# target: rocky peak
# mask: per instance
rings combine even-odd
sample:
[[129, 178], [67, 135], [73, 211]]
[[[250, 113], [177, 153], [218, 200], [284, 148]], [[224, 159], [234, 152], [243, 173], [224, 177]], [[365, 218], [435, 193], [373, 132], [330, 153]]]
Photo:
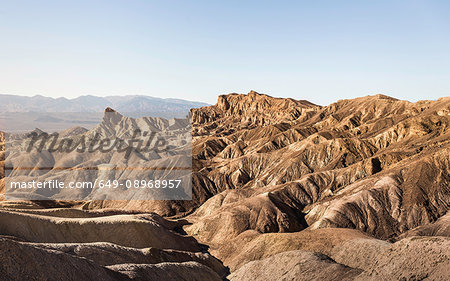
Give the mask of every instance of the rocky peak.
[[119, 123], [122, 120], [123, 116], [115, 110], [109, 107], [107, 107], [104, 112], [103, 120], [102, 123], [112, 124], [115, 125]]
[[104, 112], [107, 113], [111, 112], [115, 112], [117, 111], [109, 107], [107, 107]]

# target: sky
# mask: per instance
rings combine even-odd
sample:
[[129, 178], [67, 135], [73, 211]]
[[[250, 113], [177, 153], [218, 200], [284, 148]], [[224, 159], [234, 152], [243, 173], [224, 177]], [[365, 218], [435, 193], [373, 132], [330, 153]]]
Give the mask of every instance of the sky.
[[0, 94], [37, 95], [72, 98], [88, 94], [101, 96], [139, 94], [215, 103], [218, 95], [234, 92], [246, 93], [252, 90], [274, 96], [308, 100], [323, 105], [342, 99], [381, 93], [402, 99], [413, 101], [450, 96], [450, 1], [263, 1], [242, 1], [108, 0], [0, 1]]

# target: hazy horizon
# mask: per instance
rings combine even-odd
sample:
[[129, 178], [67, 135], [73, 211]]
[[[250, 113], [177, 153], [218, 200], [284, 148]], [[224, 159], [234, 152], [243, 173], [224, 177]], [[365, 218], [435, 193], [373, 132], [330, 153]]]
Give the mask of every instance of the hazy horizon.
[[132, 96], [141, 97], [146, 97], [155, 99], [168, 100], [181, 100], [196, 103], [202, 103], [209, 104], [209, 103], [202, 101], [193, 100], [184, 98], [164, 97], [160, 97], [151, 95], [143, 94], [116, 94], [112, 95], [108, 94], [103, 95], [87, 94], [80, 95], [76, 96], [69, 96], [71, 97], [61, 95], [57, 96], [46, 95], [41, 93], [35, 94], [22, 94], [4, 93], [0, 93], [0, 96], [10, 96], [27, 97], [31, 98], [40, 96], [40, 97], [56, 99], [63, 98], [70, 100], [72, 100], [83, 97], [90, 97], [88, 96], [105, 98], [112, 97], [134, 97]]
[[[43, 94], [38, 94], [28, 95], [24, 94], [20, 95], [6, 93], [6, 94], [0, 92], [0, 96], [10, 95], [11, 96], [27, 97], [31, 98], [39, 96], [46, 98], [50, 98], [55, 99], [64, 98], [70, 100], [74, 100], [78, 98], [91, 96], [94, 97], [106, 98], [111, 97], [130, 97], [134, 96], [139, 97], [145, 97], [158, 99], [165, 100], [177, 100], [208, 105], [212, 105], [216, 104], [218, 99], [219, 95], [234, 94], [247, 94], [251, 91], [240, 93], [234, 92], [217, 94], [216, 101], [212, 102], [208, 102], [197, 100], [193, 100], [185, 98], [161, 97], [151, 95], [141, 94], [127, 94], [119, 95], [121, 94], [109, 95], [101, 95], [89, 94], [70, 97], [64, 96], [51, 96]], [[383, 93], [373, 93], [373, 94], [357, 96], [353, 97], [355, 98], [378, 95], [379, 94], [389, 96], [395, 98], [397, 97], [391, 95], [387, 95]], [[287, 96], [274, 96], [269, 93], [265, 93], [256, 91], [260, 94], [262, 94], [277, 98], [292, 98]], [[327, 106], [340, 100], [345, 99], [352, 99], [350, 98], [337, 98], [337, 99], [327, 104], [316, 104], [322, 106]], [[422, 100], [437, 100], [440, 98], [447, 97], [449, 96], [441, 96], [433, 98], [425, 99], [419, 99]], [[411, 100], [398, 98], [398, 99], [407, 101], [412, 102], [416, 102], [420, 100]], [[311, 101], [303, 98], [294, 98], [298, 100], [304, 100]]]
[[331, 1], [308, 2], [302, 1], [272, 2], [268, 1], [224, 2], [197, 1], [193, 3], [182, 1], [78, 1], [74, 2], [13, 0], [3, 1], [0, 7], [0, 34], [2, 41], [0, 48], [0, 94], [32, 96], [39, 94], [44, 96], [73, 98], [84, 95], [109, 96], [132, 94], [164, 98], [168, 97], [215, 104], [218, 95], [235, 92], [246, 93], [253, 90], [273, 96], [307, 100], [325, 106], [337, 100], [382, 93], [400, 99], [413, 101], [450, 96], [450, 37], [448, 33], [450, 26], [450, 3], [445, 1], [378, 1], [373, 3], [354, 1], [341, 2]]

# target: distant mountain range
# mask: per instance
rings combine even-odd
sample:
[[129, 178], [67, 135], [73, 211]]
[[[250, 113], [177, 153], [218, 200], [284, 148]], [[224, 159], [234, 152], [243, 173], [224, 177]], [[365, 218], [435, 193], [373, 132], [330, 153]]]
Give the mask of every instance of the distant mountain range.
[[169, 98], [165, 99], [139, 95], [121, 96], [113, 96], [101, 97], [89, 95], [72, 99], [64, 98], [54, 98], [38, 95], [31, 97], [12, 95], [0, 95], [0, 130], [7, 132], [23, 132], [32, 130], [37, 128], [50, 132], [59, 131], [78, 126], [89, 129], [100, 122], [106, 108], [111, 108], [120, 112], [126, 116], [135, 118], [148, 117], [160, 117], [168, 119], [175, 118], [182, 118], [186, 117], [191, 109], [209, 105], [205, 103], [196, 102], [179, 99], [173, 99]]
[[166, 99], [140, 95], [118, 96], [113, 96], [101, 97], [90, 95], [82, 96], [73, 99], [63, 98], [54, 98], [38, 95], [31, 97], [12, 95], [0, 95], [0, 103], [1, 105], [0, 112], [103, 112], [106, 107], [110, 107], [120, 112], [133, 113], [133, 112], [146, 113], [160, 113], [159, 115], [167, 113], [179, 115], [187, 113], [192, 108], [196, 108], [209, 105], [205, 103], [196, 102], [179, 99], [174, 99], [168, 98]]

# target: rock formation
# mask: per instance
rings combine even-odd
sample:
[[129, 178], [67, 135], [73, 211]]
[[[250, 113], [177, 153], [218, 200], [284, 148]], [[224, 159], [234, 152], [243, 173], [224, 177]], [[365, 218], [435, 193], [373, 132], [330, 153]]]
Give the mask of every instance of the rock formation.
[[[0, 223], [1, 247], [8, 250], [14, 258], [24, 260], [24, 270], [19, 272], [7, 259], [2, 260], [0, 272], [9, 278], [29, 279], [33, 271], [26, 263], [37, 265], [42, 260], [58, 263], [71, 263], [66, 269], [68, 278], [91, 276], [104, 280], [161, 280], [167, 278], [183, 280], [219, 280], [224, 277], [233, 280], [450, 280], [449, 224], [450, 186], [450, 98], [446, 97], [433, 101], [408, 102], [381, 95], [339, 101], [327, 106], [319, 106], [306, 101], [271, 97], [252, 91], [248, 95], [234, 94], [220, 96], [216, 105], [192, 109], [192, 200], [116, 201], [89, 200], [81, 201], [0, 201]], [[186, 126], [185, 121], [175, 119], [170, 122], [161, 118], [128, 118], [109, 108], [102, 122], [90, 130], [75, 128], [63, 132], [68, 136], [91, 136], [96, 133], [113, 136], [126, 136], [134, 129], [177, 130]], [[154, 161], [155, 154], [132, 155], [146, 163]], [[36, 272], [37, 280], [48, 274], [61, 274], [52, 268]]]

